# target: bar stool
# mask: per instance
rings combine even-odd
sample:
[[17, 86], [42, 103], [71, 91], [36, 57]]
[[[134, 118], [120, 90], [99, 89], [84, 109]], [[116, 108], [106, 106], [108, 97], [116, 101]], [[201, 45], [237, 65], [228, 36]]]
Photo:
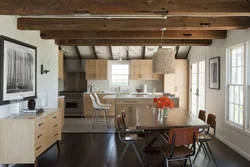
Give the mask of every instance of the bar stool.
[[[109, 107], [109, 108], [113, 105], [109, 104], [105, 104], [101, 103], [97, 94], [95, 93], [93, 93], [95, 97], [96, 101], [99, 106], [105, 107]], [[110, 119], [109, 112], [107, 112], [108, 123], [110, 123]]]
[[93, 108], [93, 112], [92, 123], [90, 129], [91, 132], [93, 128], [98, 122], [98, 119], [99, 111], [104, 111], [104, 123], [105, 123], [104, 125], [106, 126], [106, 130], [108, 129], [108, 125], [107, 114], [109, 107], [99, 106], [96, 102], [94, 97], [92, 97], [94, 96], [90, 94], [90, 97], [92, 102]]

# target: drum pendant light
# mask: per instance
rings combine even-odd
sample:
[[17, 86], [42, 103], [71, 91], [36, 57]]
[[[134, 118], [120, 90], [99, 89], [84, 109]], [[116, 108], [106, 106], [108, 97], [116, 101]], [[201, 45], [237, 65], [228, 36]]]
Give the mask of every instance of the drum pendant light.
[[[153, 54], [152, 62], [153, 66], [153, 73], [162, 74], [168, 74], [175, 73], [175, 54], [173, 49], [171, 48], [160, 48], [158, 51]], [[162, 47], [163, 38], [163, 34], [166, 29], [164, 28], [160, 30], [162, 30], [162, 34], [161, 45]]]

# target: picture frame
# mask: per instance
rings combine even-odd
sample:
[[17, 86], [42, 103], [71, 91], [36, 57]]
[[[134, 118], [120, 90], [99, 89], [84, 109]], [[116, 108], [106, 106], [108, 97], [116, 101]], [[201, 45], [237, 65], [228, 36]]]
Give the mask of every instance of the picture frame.
[[22, 97], [22, 100], [27, 100], [37, 98], [37, 47], [31, 45], [11, 38], [1, 35], [0, 38], [0, 105], [8, 104], [16, 98]]
[[215, 89], [219, 90], [220, 88], [220, 57], [216, 57], [209, 59], [209, 88], [211, 89]]

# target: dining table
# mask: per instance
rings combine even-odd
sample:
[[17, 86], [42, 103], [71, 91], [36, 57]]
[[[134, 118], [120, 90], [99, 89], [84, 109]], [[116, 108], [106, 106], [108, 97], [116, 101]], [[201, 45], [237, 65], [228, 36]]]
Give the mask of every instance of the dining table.
[[157, 108], [138, 107], [137, 109], [136, 107], [136, 119], [135, 121], [137, 130], [138, 129], [143, 130], [146, 132], [150, 132], [150, 133], [153, 137], [151, 141], [147, 143], [147, 144], [144, 149], [146, 151], [151, 151], [158, 150], [158, 148], [152, 146], [158, 141], [163, 145], [167, 145], [168, 141], [167, 142], [168, 138], [167, 133], [171, 128], [190, 128], [192, 127], [206, 129], [204, 128], [209, 128], [209, 124], [203, 121], [193, 114], [181, 108], [176, 108], [170, 109], [170, 110], [167, 117], [162, 117], [159, 109]]

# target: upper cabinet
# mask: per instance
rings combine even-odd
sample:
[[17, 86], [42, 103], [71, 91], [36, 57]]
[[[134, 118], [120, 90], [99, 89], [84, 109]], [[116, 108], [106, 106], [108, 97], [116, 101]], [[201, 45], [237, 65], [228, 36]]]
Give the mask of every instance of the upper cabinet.
[[58, 53], [58, 79], [60, 80], [64, 80], [64, 60], [63, 51], [59, 50]]
[[86, 60], [86, 80], [107, 80], [108, 78], [107, 72], [108, 66], [107, 68], [108, 63], [107, 62], [109, 61], [105, 60]]
[[131, 80], [159, 80], [159, 74], [156, 74], [152, 73], [152, 60], [131, 60]]

